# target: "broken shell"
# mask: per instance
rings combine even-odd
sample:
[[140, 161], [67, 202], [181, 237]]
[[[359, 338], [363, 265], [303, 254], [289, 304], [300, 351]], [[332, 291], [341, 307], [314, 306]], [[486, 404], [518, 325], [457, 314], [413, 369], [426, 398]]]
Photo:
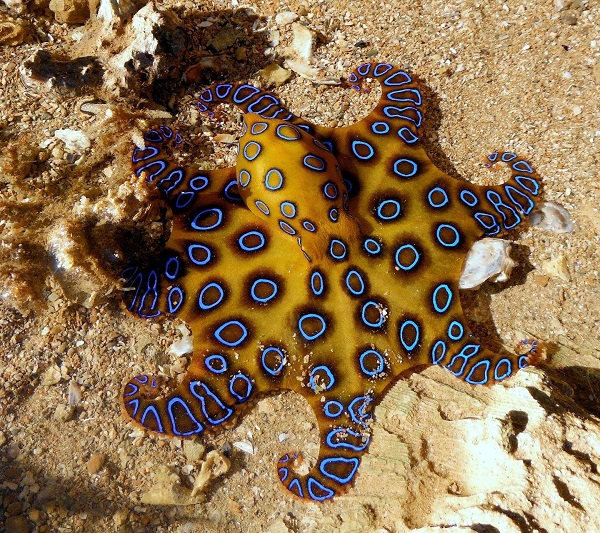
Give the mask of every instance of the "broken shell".
[[538, 228], [556, 233], [562, 233], [571, 232], [573, 228], [572, 222], [568, 211], [562, 206], [553, 202], [542, 202], [536, 210], [531, 215], [529, 220], [531, 225]]
[[512, 270], [517, 263], [509, 257], [510, 247], [510, 243], [501, 239], [491, 238], [485, 238], [474, 243], [467, 256], [459, 282], [459, 288], [464, 289], [472, 289], [477, 287], [489, 279], [498, 282], [504, 281], [508, 279]]
[[67, 405], [71, 406], [75, 406], [79, 404], [82, 398], [82, 392], [80, 386], [75, 380], [71, 379], [69, 383], [68, 394], [68, 400]]

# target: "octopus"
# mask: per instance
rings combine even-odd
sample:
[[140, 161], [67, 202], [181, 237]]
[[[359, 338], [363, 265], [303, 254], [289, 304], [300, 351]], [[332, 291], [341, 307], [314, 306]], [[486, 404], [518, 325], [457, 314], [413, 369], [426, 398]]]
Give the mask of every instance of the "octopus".
[[370, 444], [372, 412], [394, 382], [430, 365], [439, 365], [470, 385], [486, 385], [501, 382], [535, 361], [531, 351], [521, 354], [495, 353], [479, 343], [470, 331], [461, 308], [458, 283], [469, 247], [478, 239], [516, 228], [533, 211], [541, 191], [540, 179], [529, 163], [511, 152], [496, 152], [488, 157], [488, 166], [505, 163], [512, 177], [502, 185], [480, 186], [448, 176], [432, 163], [421, 142], [424, 108], [418, 84], [410, 74], [387, 63], [366, 63], [351, 72], [347, 83], [356, 90], [367, 90], [365, 79], [377, 80], [381, 88], [381, 99], [363, 120], [345, 127], [333, 128], [312, 124], [290, 113], [274, 95], [246, 83], [217, 83], [201, 92], [198, 109], [210, 115], [221, 102], [235, 105], [244, 112], [244, 125], [235, 166], [205, 171], [194, 165], [182, 167], [169, 160], [168, 152], [182, 142], [182, 136], [164, 125], [147, 132], [144, 147], [134, 149], [132, 160], [136, 174], [158, 189], [174, 213], [172, 231], [159, 262], [151, 268], [128, 267], [124, 273], [127, 288], [123, 295], [128, 310], [146, 319], [171, 314], [188, 323], [193, 333], [193, 356], [181, 383], [163, 389], [155, 377], [140, 374], [124, 385], [123, 404], [127, 415], [149, 431], [163, 436], [192, 437], [232, 427], [257, 399], [286, 389], [302, 394], [315, 413], [320, 437], [319, 455], [306, 474], [297, 472], [302, 454], [287, 452], [275, 465], [281, 484], [297, 498], [320, 502], [346, 492], [356, 478], [361, 458]]

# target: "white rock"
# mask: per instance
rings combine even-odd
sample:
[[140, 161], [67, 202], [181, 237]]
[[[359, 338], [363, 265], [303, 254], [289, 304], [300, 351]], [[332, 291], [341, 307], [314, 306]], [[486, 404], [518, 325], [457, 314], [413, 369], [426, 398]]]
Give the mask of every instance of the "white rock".
[[489, 279], [498, 282], [504, 281], [508, 279], [512, 270], [516, 264], [509, 256], [510, 248], [510, 243], [501, 239], [491, 238], [485, 238], [474, 243], [467, 256], [459, 282], [459, 288], [464, 289], [472, 289], [477, 287]]
[[298, 15], [291, 11], [283, 11], [285, 12], [278, 13], [275, 18], [276, 25], [287, 25], [293, 22], [298, 19]]
[[91, 146], [90, 140], [86, 134], [82, 130], [62, 129], [54, 131], [54, 136], [65, 144], [65, 148], [68, 150], [80, 154]]
[[531, 214], [529, 221], [531, 225], [538, 228], [556, 233], [564, 233], [573, 231], [573, 225], [569, 214], [567, 210], [559, 204], [552, 202], [542, 202], [536, 211]]
[[181, 356], [193, 352], [193, 337], [188, 327], [182, 324], [178, 328], [182, 335], [182, 338], [172, 344], [169, 349], [169, 353], [177, 356]]

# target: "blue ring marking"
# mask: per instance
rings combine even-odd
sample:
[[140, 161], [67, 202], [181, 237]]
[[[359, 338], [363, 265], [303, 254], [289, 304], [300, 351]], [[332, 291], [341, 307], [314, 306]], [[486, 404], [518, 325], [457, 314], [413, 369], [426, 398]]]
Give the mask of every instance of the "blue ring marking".
[[374, 133], [380, 135], [386, 134], [390, 131], [390, 127], [388, 123], [383, 121], [379, 121], [372, 124], [371, 128], [373, 132]]
[[[486, 195], [488, 199], [495, 209], [501, 216], [504, 222], [505, 229], [511, 229], [517, 225], [521, 222], [521, 218], [514, 209], [510, 206], [504, 203], [502, 197], [495, 191], [489, 190], [491, 191], [487, 191]], [[508, 217], [510, 216], [514, 217], [515, 221], [511, 224], [507, 224]], [[509, 215], [506, 214], [504, 208], [509, 212]]]
[[337, 222], [339, 218], [339, 213], [338, 209], [334, 207], [335, 208], [331, 208], [329, 212], [329, 219], [333, 222]]
[[371, 63], [364, 63], [357, 67], [356, 71], [362, 76], [367, 76], [369, 72], [371, 67]]
[[371, 413], [366, 411], [369, 405], [373, 401], [372, 397], [368, 396], [358, 396], [352, 400], [348, 407], [348, 411], [350, 415], [352, 420], [356, 423], [364, 427], [368, 427], [368, 423], [372, 418]]
[[[381, 311], [379, 307], [379, 303], [372, 300], [370, 300], [363, 305], [361, 312], [361, 318], [364, 324], [369, 327], [374, 328], [378, 328], [382, 326], [385, 321], [386, 317]], [[373, 305], [378, 311], [379, 315], [379, 320], [374, 323], [367, 321], [366, 316], [366, 310]]]
[[391, 64], [387, 63], [379, 63], [374, 67], [373, 72], [373, 76], [375, 77], [379, 77], [386, 73], [394, 67]]
[[[345, 484], [350, 482], [356, 474], [360, 462], [358, 458], [354, 457], [350, 458], [338, 457], [327, 457], [320, 462], [319, 469], [323, 475], [340, 483]], [[334, 465], [339, 464], [352, 465], [350, 473], [344, 477], [340, 477], [333, 473], [328, 471], [326, 467], [331, 464]]]
[[[307, 481], [307, 487], [308, 493], [310, 498], [316, 501], [323, 501], [331, 498], [336, 494], [333, 490], [327, 487], [312, 477], [309, 477]], [[315, 489], [320, 491], [320, 495], [315, 492]]]
[[499, 154], [497, 151], [488, 155], [487, 158], [489, 161], [493, 163], [496, 162]]
[[[440, 363], [440, 362], [444, 357], [446, 353], [447, 349], [447, 345], [444, 341], [438, 340], [434, 345], [431, 350], [431, 354], [432, 364], [436, 365]], [[441, 353], [438, 352], [441, 350]]]
[[[351, 145], [352, 153], [359, 159], [365, 161], [370, 159], [375, 155], [375, 150], [372, 145], [367, 142], [359, 140], [354, 140]], [[361, 155], [358, 150], [364, 146], [368, 151], [368, 155]]]
[[[402, 108], [395, 106], [385, 106], [383, 109], [383, 113], [389, 118], [398, 118], [412, 122], [417, 128], [421, 126], [422, 120], [422, 115], [420, 111], [416, 108], [411, 106], [402, 107]], [[416, 120], [409, 115], [402, 114], [407, 111], [414, 111], [417, 116]]]
[[139, 375], [134, 378], [137, 382], [144, 385], [147, 384], [149, 379], [148, 375]]
[[[346, 245], [343, 241], [333, 238], [335, 239], [331, 239], [329, 249], [329, 253], [332, 258], [339, 261], [344, 259], [347, 254], [347, 249]], [[334, 252], [334, 248], [337, 244], [342, 247], [341, 253], [337, 254]]]
[[241, 170], [238, 175], [238, 180], [239, 184], [243, 187], [247, 187], [250, 183], [251, 179], [251, 174], [246, 170]]
[[256, 123], [252, 124], [251, 131], [252, 134], [257, 135], [262, 133], [268, 129], [268, 124], [264, 122], [254, 122]]
[[348, 80], [352, 83], [354, 83], [358, 81], [358, 77], [357, 76], [353, 71], [349, 76]]
[[[429, 191], [428, 196], [428, 201], [431, 206], [435, 208], [442, 207], [449, 203], [448, 195], [445, 190], [440, 187], [435, 187]], [[433, 194], [438, 192], [442, 194], [443, 198], [441, 202], [434, 202], [432, 198]]]
[[[123, 393], [123, 397], [127, 397], [131, 396], [135, 394], [139, 391], [139, 387], [129, 382], [126, 386]], [[128, 388], [130, 388], [131, 386], [131, 392], [128, 392]]]
[[[478, 353], [481, 347], [480, 345], [472, 344], [466, 344], [461, 350], [461, 351], [452, 358], [449, 364], [445, 366], [450, 372], [457, 376], [461, 376], [464, 371], [466, 365], [469, 359]], [[462, 364], [460, 369], [456, 372], [453, 370], [451, 368], [458, 359], [462, 359]]]
[[[404, 349], [409, 352], [415, 349], [419, 343], [420, 337], [420, 329], [418, 325], [415, 321], [411, 320], [405, 320], [399, 329], [399, 338]], [[406, 332], [405, 328], [409, 327], [413, 329], [414, 336], [414, 340], [410, 344], [406, 342], [405, 337]]]
[[159, 129], [166, 139], [170, 139], [171, 138], [173, 134], [173, 130], [170, 127], [162, 125], [163, 126], [159, 126]]
[[[184, 299], [184, 295], [182, 289], [177, 286], [172, 287], [167, 296], [168, 312], [172, 314], [176, 313], [179, 309], [183, 303]], [[178, 300], [174, 300], [175, 295], [177, 296]]]
[[[191, 382], [190, 381], [189, 389], [193, 396], [195, 396], [200, 402], [201, 409], [206, 419], [213, 425], [218, 425], [230, 418], [234, 411], [230, 408], [223, 404], [222, 400], [204, 383], [196, 380]], [[206, 405], [207, 401], [205, 395], [214, 401], [221, 410], [226, 413], [219, 418], [215, 418], [209, 413]], [[195, 388], [199, 385], [204, 389], [204, 394], [196, 392]]]
[[[456, 341], [460, 340], [464, 334], [464, 327], [459, 321], [453, 320], [449, 325], [447, 331], [447, 335], [451, 340]], [[458, 333], [453, 331], [458, 327]]]
[[[495, 235], [500, 231], [500, 227], [497, 222], [495, 217], [492, 214], [483, 212], [478, 212], [473, 215], [474, 217], [486, 231], [485, 235]], [[485, 221], [489, 219], [489, 224]]]
[[[302, 138], [302, 134], [296, 127], [289, 124], [280, 124], [276, 129], [276, 133], [278, 137], [284, 140], [291, 141], [298, 140]], [[290, 130], [293, 134], [288, 133]]]
[[133, 411], [131, 415], [132, 419], [133, 418], [137, 415], [138, 408], [139, 410], [140, 400], [137, 398], [132, 400], [125, 403], [125, 406], [133, 405]]
[[[409, 178], [413, 177], [417, 173], [418, 167], [417, 163], [409, 159], [404, 158], [400, 158], [394, 162], [393, 169], [394, 173], [403, 178]], [[406, 163], [412, 166], [412, 170], [406, 173], [401, 172], [398, 168], [399, 165]]]
[[294, 235], [296, 234], [296, 230], [290, 225], [286, 222], [280, 219], [279, 224], [280, 228], [286, 233], [290, 235]]
[[408, 144], [412, 144], [418, 141], [419, 137], [408, 128], [407, 127], [403, 127], [398, 130], [398, 135], [402, 140]]
[[506, 152], [502, 154], [501, 159], [504, 162], [509, 162], [514, 160], [517, 156], [515, 153], [511, 152]]
[[[215, 282], [211, 282], [204, 287], [199, 293], [198, 302], [200, 309], [205, 310], [210, 310], [216, 307], [221, 304], [225, 297], [225, 292], [223, 288], [219, 284]], [[219, 297], [215, 302], [207, 304], [204, 303], [203, 299], [206, 291], [211, 288], [216, 288], [219, 293]]]
[[[380, 219], [388, 221], [394, 220], [400, 216], [401, 212], [401, 204], [397, 200], [391, 199], [386, 199], [379, 204], [377, 208], [377, 215]], [[383, 210], [387, 204], [391, 204], [395, 207], [395, 211], [393, 214], [385, 216], [383, 213]]]
[[[261, 355], [261, 363], [264, 370], [272, 376], [277, 377], [279, 376], [287, 363], [287, 359], [285, 355], [281, 349], [277, 347], [271, 346], [264, 349]], [[277, 366], [269, 366], [266, 359], [268, 355], [273, 352], [274, 352], [279, 359]]]
[[[370, 436], [355, 431], [347, 427], [343, 427], [336, 428], [329, 432], [326, 437], [326, 444], [330, 447], [335, 449], [338, 448], [344, 448], [359, 452], [364, 450], [368, 447], [370, 440]], [[366, 437], [365, 441], [358, 445], [353, 444], [344, 440], [334, 440], [334, 437], [341, 437], [341, 439], [348, 439], [348, 437], [354, 437], [358, 441]]]
[[[209, 231], [215, 229], [220, 226], [223, 220], [223, 211], [219, 208], [208, 208], [202, 210], [196, 215], [191, 223], [191, 227], [196, 230], [201, 231]], [[201, 217], [214, 212], [217, 216], [217, 221], [213, 224], [209, 226], [199, 226], [198, 221]]]
[[161, 160], [156, 160], [148, 163], [138, 168], [135, 172], [136, 176], [141, 176], [142, 172], [147, 171], [151, 167], [158, 165], [159, 168], [151, 173], [149, 173], [145, 180], [152, 183], [155, 177], [163, 172], [167, 166], [165, 162]]
[[156, 130], [153, 129], [149, 131], [144, 135], [144, 140], [157, 143], [163, 142], [163, 138], [161, 134]]
[[153, 414], [157, 423], [158, 430], [156, 430], [156, 433], [164, 433], [164, 429], [158, 412], [154, 405], [149, 405], [144, 411], [140, 420], [140, 424], [145, 427], [145, 421], [148, 414], [150, 412]]
[[[363, 294], [365, 290], [365, 284], [363, 278], [360, 273], [356, 270], [350, 270], [346, 276], [345, 281], [346, 286], [351, 293], [356, 296], [359, 296]], [[360, 286], [359, 290], [355, 290], [352, 286], [352, 282], [351, 278], [357, 279]]]
[[[261, 303], [266, 303], [272, 300], [276, 295], [278, 291], [278, 285], [273, 281], [269, 279], [263, 278], [255, 280], [251, 287], [250, 292], [251, 296], [256, 302]], [[269, 296], [262, 298], [258, 297], [255, 291], [258, 284], [262, 284], [261, 283], [270, 285], [272, 288], [272, 292]]]
[[[410, 271], [416, 266], [420, 259], [420, 255], [418, 251], [414, 245], [410, 244], [400, 246], [396, 251], [395, 256], [395, 262], [398, 267], [405, 271]], [[400, 262], [400, 254], [405, 250], [411, 250], [414, 254], [414, 258], [412, 262], [407, 265]]]
[[[304, 498], [304, 493], [300, 482], [298, 478], [294, 478], [289, 484], [287, 488], [288, 490], [300, 498]], [[294, 493], [294, 490], [298, 491], [296, 492], [298, 493]]]
[[[359, 362], [361, 370], [364, 374], [370, 377], [375, 377], [384, 372], [386, 365], [385, 358], [377, 351], [373, 349], [368, 349], [361, 353], [359, 357]], [[373, 369], [368, 369], [365, 363], [365, 359], [373, 355], [377, 358], [377, 366]]]
[[[471, 369], [467, 376], [464, 378], [466, 382], [475, 385], [482, 385], [486, 384], [489, 380], [488, 374], [490, 366], [490, 362], [488, 359], [484, 359], [475, 364]], [[477, 381], [472, 378], [474, 374], [480, 366], [485, 366], [484, 378]]]
[[[149, 146], [142, 149], [137, 147], [134, 150], [132, 154], [132, 162], [135, 163], [149, 159], [159, 154], [160, 151], [157, 147]], [[146, 155], [145, 152], [150, 152]]]
[[[442, 246], [450, 248], [455, 247], [459, 244], [460, 240], [460, 236], [458, 231], [455, 227], [450, 224], [439, 224], [436, 230], [436, 239]], [[452, 231], [454, 235], [454, 240], [451, 242], [443, 241], [440, 235], [441, 230], [447, 228]]]
[[202, 175], [198, 175], [190, 179], [189, 183], [189, 187], [193, 190], [200, 191], [206, 188], [209, 184], [209, 180], [207, 176]]
[[[389, 86], [399, 86], [407, 84], [411, 82], [412, 80], [408, 73], [404, 71], [397, 71], [384, 80], [384, 85]], [[402, 80], [396, 81], [396, 77], [404, 78]]]
[[[250, 396], [253, 390], [253, 386], [250, 379], [246, 375], [242, 373], [238, 373], [231, 377], [229, 384], [229, 390], [232, 395], [240, 402], [245, 402]], [[244, 381], [246, 385], [246, 390], [244, 393], [240, 394], [237, 393], [234, 388], [236, 381], [240, 381], [238, 380]]]
[[[204, 363], [207, 369], [211, 372], [215, 374], [221, 374], [225, 373], [228, 369], [228, 364], [226, 359], [223, 355], [219, 354], [212, 354], [204, 359]], [[216, 363], [217, 366], [215, 366], [215, 361]]]
[[[335, 382], [335, 378], [332, 372], [326, 365], [320, 365], [313, 368], [310, 373], [309, 378], [309, 386], [313, 392], [317, 392], [317, 386], [320, 392], [330, 390], [334, 386]], [[318, 385], [315, 381], [315, 374], [320, 371], [324, 371], [329, 382], [324, 385]]]
[[[259, 114], [263, 118], [269, 118], [264, 115], [271, 107], [277, 106], [281, 103], [278, 99], [271, 95], [265, 94], [255, 101], [250, 104], [247, 108], [247, 112]], [[264, 103], [264, 107], [260, 109], [255, 109], [255, 106]], [[269, 101], [267, 103], [262, 102], [265, 100]]]
[[[265, 176], [265, 187], [269, 190], [275, 191], [281, 188], [284, 180], [283, 175], [278, 169], [270, 169]], [[275, 178], [279, 181], [272, 185], [271, 180]]]
[[303, 228], [308, 231], [310, 232], [314, 232], [316, 231], [316, 227], [312, 222], [308, 220], [304, 220], [302, 223]]
[[260, 200], [256, 200], [255, 203], [256, 206], [263, 214], [268, 216], [270, 214], [270, 210], [268, 206], [262, 201]]
[[519, 357], [518, 363], [519, 369], [522, 369], [528, 366], [529, 366], [527, 360], [528, 356], [527, 355], [523, 355]]
[[[240, 345], [246, 338], [248, 334], [248, 330], [240, 321], [236, 320], [231, 320], [224, 323], [214, 332], [214, 336], [218, 341], [227, 346], [231, 347], [235, 347]], [[232, 342], [225, 340], [221, 335], [224, 329], [230, 326], [237, 326], [241, 329], [238, 339]]]
[[317, 139], [313, 139], [313, 143], [319, 148], [326, 151], [331, 152], [331, 147], [327, 145], [323, 142]]
[[[422, 104], [422, 100], [420, 91], [416, 89], [404, 88], [406, 89], [401, 89], [387, 92], [385, 95], [386, 98], [392, 101], [399, 102], [409, 102], [417, 106]], [[406, 95], [408, 96], [403, 98], [400, 96], [404, 96]], [[415, 96], [411, 99], [410, 95]]]
[[207, 103], [209, 103], [213, 101], [213, 96], [212, 92], [210, 88], [207, 88], [201, 93], [199, 98], [203, 101]]
[[336, 418], [340, 416], [344, 410], [344, 406], [341, 402], [334, 400], [329, 400], [324, 404], [323, 409], [324, 414], [329, 418]]
[[[298, 328], [300, 332], [304, 339], [308, 341], [312, 341], [316, 339], [322, 335], [326, 330], [326, 324], [325, 320], [321, 315], [314, 313], [308, 313], [301, 316], [298, 321]], [[321, 324], [321, 329], [312, 335], [308, 335], [303, 328], [303, 324], [304, 320], [313, 318], [319, 320]]]
[[[230, 92], [233, 87], [233, 85], [229, 83], [224, 83], [217, 85], [215, 88], [215, 92], [218, 98], [223, 99], [227, 98]], [[223, 90], [222, 94], [220, 91]]]
[[[149, 311], [153, 311], [156, 306], [158, 298], [157, 283], [158, 285], [158, 277], [156, 271], [152, 270], [149, 274], [147, 278], [147, 287], [145, 292], [141, 298], [138, 310], [138, 315], [144, 318], [148, 318], [160, 315], [160, 311], [153, 313], [143, 313], [142, 310], [147, 308]], [[146, 307], [146, 298], [151, 294], [153, 294], [153, 299], [151, 304]]]
[[[187, 250], [190, 261], [196, 265], [203, 266], [209, 263], [212, 257], [211, 251], [206, 245], [198, 244], [194, 243], [189, 245]], [[196, 258], [195, 254], [196, 250], [201, 250], [206, 254], [206, 258], [201, 260]]]
[[[453, 293], [451, 289], [447, 284], [444, 283], [437, 286], [433, 292], [432, 299], [433, 306], [436, 312], [441, 313], [445, 313], [449, 309], [452, 302], [453, 297]], [[444, 305], [440, 306], [438, 303], [439, 291], [444, 290], [447, 299]]]
[[310, 153], [303, 158], [303, 164], [307, 167], [313, 170], [318, 171], [324, 171], [326, 168], [326, 164], [325, 160], [313, 154]]
[[380, 253], [382, 248], [380, 243], [374, 239], [372, 238], [368, 238], [364, 240], [363, 246], [366, 252], [370, 255], [376, 256]]
[[[167, 404], [167, 412], [170, 420], [173, 433], [179, 436], [188, 436], [202, 432], [204, 429], [203, 425], [194, 417], [189, 408], [187, 404], [178, 396], [171, 398]], [[177, 429], [176, 424], [176, 420], [172, 410], [175, 404], [182, 405], [187, 415], [196, 426], [196, 428], [186, 432], [182, 432]]]
[[322, 144], [326, 146], [329, 152], [333, 152], [333, 145], [332, 141], [326, 140], [321, 140]]
[[328, 181], [324, 184], [323, 188], [323, 192], [327, 199], [333, 200], [337, 198], [338, 194], [338, 189], [335, 183], [331, 181]]
[[460, 196], [461, 201], [470, 207], [473, 207], [478, 204], [479, 200], [477, 196], [472, 192], [466, 189], [461, 191]]
[[[253, 161], [257, 158], [260, 153], [262, 149], [262, 147], [259, 143], [254, 141], [250, 141], [244, 146], [243, 151], [244, 158], [248, 161]], [[248, 148], [256, 149], [256, 152], [254, 154], [248, 155]]]
[[[501, 381], [509, 377], [512, 373], [512, 362], [507, 358], [501, 358], [497, 363], [494, 370], [494, 379], [497, 381]], [[499, 367], [504, 364], [505, 364], [507, 368], [505, 372], [502, 374], [499, 373]]]
[[[257, 93], [262, 92], [258, 88], [248, 84], [243, 84], [237, 88], [237, 89], [234, 93], [232, 98], [235, 103], [238, 104], [242, 103], [246, 101]], [[245, 95], [239, 96], [242, 91], [247, 90], [245, 89], [250, 89], [249, 94]]]
[[[515, 206], [525, 214], [529, 214], [535, 206], [534, 202], [525, 194], [516, 188], [510, 185], [505, 185], [504, 188], [506, 194]], [[521, 201], [523, 198], [526, 202], [525, 207]]]
[[175, 200], [175, 207], [178, 209], [183, 209], [189, 205], [193, 201], [195, 197], [195, 192], [191, 191], [181, 191], [177, 196]]
[[[540, 188], [539, 184], [536, 180], [532, 178], [527, 176], [523, 176], [519, 175], [514, 177], [515, 180], [520, 186], [528, 191], [535, 196], [538, 194]], [[529, 186], [526, 184], [529, 183]]]
[[180, 133], [176, 133], [174, 140], [175, 143], [177, 144], [181, 144], [183, 142], [183, 138]]
[[289, 474], [289, 470], [287, 468], [283, 467], [282, 467], [277, 470], [279, 478], [282, 483], [286, 480]]
[[311, 289], [316, 296], [320, 296], [324, 290], [324, 282], [323, 277], [320, 272], [316, 271], [311, 275], [310, 281]]
[[512, 169], [518, 172], [533, 173], [533, 169], [527, 161], [521, 160], [518, 161], [512, 164]]
[[[171, 171], [167, 176], [159, 180], [157, 186], [163, 189], [164, 193], [168, 195], [171, 191], [179, 185], [183, 178], [184, 174], [183, 169], [176, 169]], [[170, 186], [168, 187], [165, 186], [165, 182], [169, 181], [173, 180]]]
[[173, 280], [176, 278], [179, 273], [180, 266], [180, 262], [178, 257], [170, 257], [166, 262], [164, 270], [165, 275], [168, 279]]
[[[242, 234], [238, 240], [239, 247], [245, 252], [255, 252], [260, 249], [265, 247], [267, 241], [264, 236], [260, 231], [252, 230]], [[253, 246], [246, 246], [243, 241], [252, 236], [256, 236], [260, 239], [259, 243]]]
[[237, 180], [233, 179], [227, 183], [223, 190], [224, 196], [229, 200], [233, 202], [237, 202], [241, 201], [241, 197], [239, 193]]
[[[296, 207], [293, 203], [288, 201], [285, 201], [280, 204], [280, 210], [283, 216], [290, 219], [295, 217], [297, 213], [297, 211]], [[291, 214], [285, 212], [288, 208], [291, 209]]]

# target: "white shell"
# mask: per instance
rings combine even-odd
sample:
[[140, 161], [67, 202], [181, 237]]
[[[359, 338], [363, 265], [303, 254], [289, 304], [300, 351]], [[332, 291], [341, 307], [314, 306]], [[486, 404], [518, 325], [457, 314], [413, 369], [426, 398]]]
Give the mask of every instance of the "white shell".
[[489, 279], [498, 282], [507, 280], [516, 262], [510, 258], [509, 253], [511, 248], [510, 243], [502, 239], [490, 238], [485, 238], [474, 243], [467, 256], [459, 282], [459, 288], [464, 289], [472, 289], [477, 287]]
[[556, 233], [564, 233], [573, 231], [573, 226], [568, 211], [562, 206], [553, 202], [542, 202], [536, 210], [531, 215], [529, 221], [530, 225], [538, 228]]

